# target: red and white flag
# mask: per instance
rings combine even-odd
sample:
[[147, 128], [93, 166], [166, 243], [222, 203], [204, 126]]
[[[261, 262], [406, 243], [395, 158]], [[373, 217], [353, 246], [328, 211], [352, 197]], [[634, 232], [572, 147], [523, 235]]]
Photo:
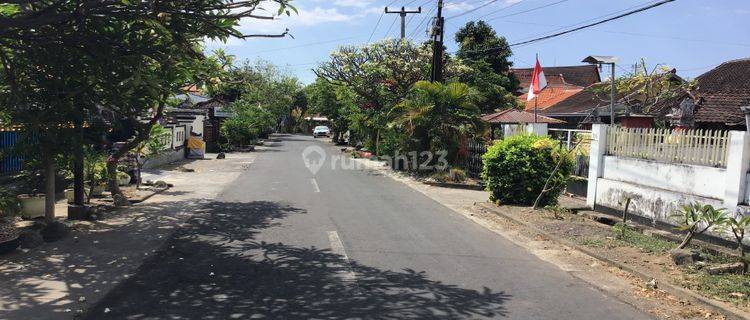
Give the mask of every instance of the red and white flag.
[[533, 72], [528, 94], [527, 97], [527, 101], [531, 101], [533, 99], [547, 86], [547, 82], [540, 63], [538, 57], [537, 57], [535, 66]]

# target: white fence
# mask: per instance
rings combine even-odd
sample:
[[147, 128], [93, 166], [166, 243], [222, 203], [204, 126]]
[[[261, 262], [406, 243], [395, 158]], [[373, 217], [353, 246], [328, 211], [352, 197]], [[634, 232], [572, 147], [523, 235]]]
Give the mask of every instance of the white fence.
[[587, 191], [587, 203], [590, 207], [622, 210], [626, 199], [631, 199], [629, 213], [667, 223], [674, 223], [672, 214], [680, 205], [698, 202], [725, 208], [733, 214], [750, 214], [747, 205], [750, 201], [750, 181], [748, 173], [750, 166], [750, 133], [743, 131], [709, 131], [697, 130], [675, 131], [655, 129], [628, 129], [596, 124], [592, 126], [592, 134]]
[[711, 130], [678, 130], [647, 128], [632, 128], [608, 127], [607, 154], [622, 157], [629, 157], [654, 160], [669, 163], [678, 163], [713, 166], [718, 167], [726, 167], [728, 156], [729, 131]]

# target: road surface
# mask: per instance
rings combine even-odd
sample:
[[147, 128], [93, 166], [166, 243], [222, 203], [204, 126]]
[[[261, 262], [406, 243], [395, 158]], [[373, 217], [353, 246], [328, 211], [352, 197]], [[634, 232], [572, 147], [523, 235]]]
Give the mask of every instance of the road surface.
[[[332, 170], [331, 161], [340, 151], [318, 140], [301, 136], [277, 136], [271, 147], [260, 152], [255, 162], [216, 198], [208, 201], [189, 224], [175, 233], [160, 252], [145, 262], [136, 274], [120, 285], [90, 310], [87, 319], [404, 319], [467, 319], [490, 318], [532, 319], [645, 319], [649, 316], [597, 290], [494, 233], [489, 231], [399, 182], [366, 170], [345, 170], [339, 160]], [[322, 165], [314, 175], [302, 159], [303, 152], [311, 165], [318, 159]], [[310, 152], [310, 146], [317, 146], [327, 154], [325, 159]]]

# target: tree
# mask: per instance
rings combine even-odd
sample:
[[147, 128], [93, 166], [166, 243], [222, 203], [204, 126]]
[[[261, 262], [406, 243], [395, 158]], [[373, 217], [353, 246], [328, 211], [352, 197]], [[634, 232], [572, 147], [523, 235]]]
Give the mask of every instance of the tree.
[[[432, 55], [429, 44], [416, 44], [406, 41], [387, 40], [363, 46], [344, 46], [333, 52], [329, 61], [323, 63], [313, 70], [317, 76], [336, 85], [345, 87], [353, 93], [353, 103], [359, 107], [359, 112], [351, 115], [350, 126], [359, 132], [369, 146], [374, 147], [376, 154], [380, 154], [379, 146], [381, 133], [392, 119], [387, 118], [390, 110], [407, 96], [415, 83], [428, 78]], [[448, 56], [445, 63], [446, 79], [454, 79], [470, 70], [458, 60], [452, 59]]]
[[349, 122], [348, 113], [354, 107], [352, 94], [348, 91], [346, 87], [335, 85], [323, 79], [319, 78], [314, 83], [309, 85], [306, 89], [311, 112], [318, 113], [327, 117], [332, 125], [333, 135], [333, 142], [339, 142], [342, 134], [348, 129]]
[[750, 227], [750, 216], [740, 216], [736, 217], [729, 217], [726, 223], [728, 225], [734, 236], [737, 244], [737, 251], [741, 261], [743, 265], [743, 273], [748, 271], [748, 259], [746, 256], [745, 249], [743, 241], [747, 232]]
[[138, 176], [136, 180], [136, 189], [139, 189], [142, 182], [142, 169], [149, 160], [165, 152], [170, 147], [172, 136], [172, 132], [161, 125], [155, 124], [151, 128], [148, 138], [145, 140], [141, 141], [135, 149], [135, 152], [138, 156], [138, 161], [136, 161], [137, 167], [137, 172]]
[[[455, 34], [455, 40], [459, 46], [457, 53], [457, 57], [466, 61], [474, 62], [485, 61], [493, 71], [498, 74], [508, 74], [513, 63], [507, 60], [513, 55], [509, 45], [504, 37], [498, 37], [492, 27], [482, 20], [476, 22], [470, 21]], [[506, 89], [516, 89], [510, 87]]]
[[[664, 120], [663, 118], [670, 109], [662, 109], [662, 105], [671, 100], [684, 95], [690, 95], [695, 82], [685, 80], [676, 75], [676, 70], [662, 65], [656, 65], [652, 68], [648, 69], [645, 59], [641, 59], [640, 63], [636, 64], [633, 71], [616, 79], [615, 85], [618, 96], [614, 98], [619, 103], [627, 107], [629, 112], [637, 114], [651, 114], [657, 116], [657, 120]], [[599, 101], [609, 104], [610, 100], [610, 84], [595, 85], [589, 89]]]
[[414, 86], [408, 98], [397, 105], [394, 109], [396, 116], [391, 125], [401, 126], [409, 139], [406, 144], [407, 151], [431, 151], [433, 155], [447, 151], [454, 162], [457, 158], [457, 151], [461, 138], [474, 135], [483, 128], [483, 123], [480, 118], [480, 113], [474, 102], [476, 94], [468, 85], [461, 83], [453, 83], [443, 84], [436, 82], [419, 81]]
[[229, 110], [234, 116], [224, 121], [220, 129], [223, 136], [227, 138], [227, 149], [245, 145], [252, 145], [260, 137], [269, 133], [271, 129], [276, 125], [276, 119], [273, 114], [255, 103], [244, 100], [238, 100], [230, 105]]
[[725, 226], [729, 221], [726, 215], [726, 210], [722, 208], [716, 209], [712, 205], [696, 203], [687, 205], [683, 205], [679, 211], [674, 215], [681, 219], [678, 229], [687, 233], [684, 238], [677, 248], [680, 249], [685, 249], [696, 235], [702, 234], [714, 226]]
[[[83, 125], [82, 116], [106, 113], [114, 123], [127, 122], [136, 124], [132, 136], [123, 147], [113, 153], [108, 164], [111, 192], [122, 195], [115, 181], [117, 160], [148, 137], [151, 127], [158, 122], [171, 95], [187, 83], [193, 82], [196, 68], [202, 57], [200, 43], [206, 38], [224, 40], [229, 38], [284, 37], [287, 32], [271, 35], [241, 33], [237, 28], [241, 19], [273, 19], [272, 15], [257, 15], [256, 10], [263, 10], [263, 3], [278, 6], [277, 14], [289, 13], [295, 9], [289, 6], [287, 0], [232, 1], [228, 0], [164, 1], [85, 1], [62, 0], [4, 4], [0, 8], [0, 54], [3, 102], [10, 101], [13, 108], [41, 108], [58, 117], [38, 126], [48, 128]], [[66, 135], [66, 141], [75, 140], [76, 135]], [[45, 153], [50, 155], [56, 152], [50, 149]], [[54, 184], [46, 190], [54, 192]], [[54, 171], [49, 165], [46, 172]]]
[[504, 37], [498, 37], [493, 28], [483, 21], [470, 21], [455, 34], [455, 40], [459, 46], [457, 57], [463, 60], [473, 70], [464, 75], [460, 80], [476, 88], [480, 93], [477, 103], [483, 113], [490, 113], [497, 109], [518, 108], [517, 100], [513, 94], [518, 88], [519, 82], [509, 71], [513, 63], [508, 60], [513, 53]]

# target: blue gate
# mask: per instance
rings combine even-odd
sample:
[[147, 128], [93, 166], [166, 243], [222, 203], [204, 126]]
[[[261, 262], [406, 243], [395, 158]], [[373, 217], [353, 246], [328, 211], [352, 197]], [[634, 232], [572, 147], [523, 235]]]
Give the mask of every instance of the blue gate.
[[22, 161], [21, 157], [10, 154], [18, 139], [19, 133], [18, 131], [5, 131], [0, 128], [0, 174], [14, 173], [20, 171], [22, 168]]

